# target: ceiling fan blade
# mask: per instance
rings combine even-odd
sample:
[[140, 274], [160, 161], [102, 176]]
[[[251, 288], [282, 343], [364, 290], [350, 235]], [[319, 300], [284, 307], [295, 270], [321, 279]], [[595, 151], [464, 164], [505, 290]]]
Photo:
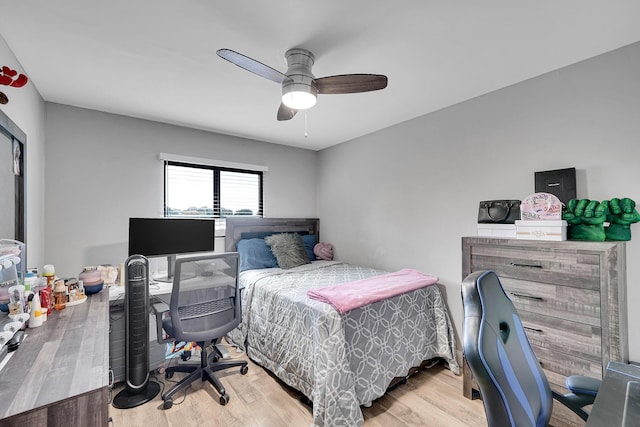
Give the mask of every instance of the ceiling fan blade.
[[287, 107], [285, 104], [281, 103], [277, 113], [277, 120], [280, 121], [284, 121], [292, 119], [294, 117], [298, 110]]
[[340, 94], [355, 93], [379, 90], [384, 89], [387, 85], [388, 80], [386, 76], [382, 75], [368, 74], [349, 74], [347, 75], [339, 75], [320, 78], [315, 80], [318, 92], [322, 94]]
[[257, 75], [277, 83], [281, 83], [290, 77], [262, 63], [251, 58], [229, 49], [220, 49], [215, 53], [222, 58], [240, 67]]

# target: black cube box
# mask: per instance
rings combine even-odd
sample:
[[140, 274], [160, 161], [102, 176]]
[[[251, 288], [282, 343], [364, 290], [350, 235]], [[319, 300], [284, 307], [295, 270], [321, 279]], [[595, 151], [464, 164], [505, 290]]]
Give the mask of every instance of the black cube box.
[[541, 192], [553, 194], [558, 197], [560, 201], [566, 205], [569, 200], [577, 197], [576, 188], [576, 168], [567, 168], [555, 170], [535, 172], [535, 192], [537, 193]]

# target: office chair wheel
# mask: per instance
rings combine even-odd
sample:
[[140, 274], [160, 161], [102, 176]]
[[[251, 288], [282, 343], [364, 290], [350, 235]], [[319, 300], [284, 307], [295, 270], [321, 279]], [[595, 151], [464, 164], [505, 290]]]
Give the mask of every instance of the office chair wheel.
[[226, 394], [220, 396], [219, 401], [222, 406], [225, 406], [229, 401], [229, 396]]
[[173, 406], [173, 402], [172, 398], [168, 398], [164, 401], [163, 405], [164, 409], [169, 409]]
[[246, 375], [248, 371], [248, 365], [247, 367], [246, 365], [241, 367], [240, 372], [242, 375]]
[[170, 371], [166, 371], [165, 373], [165, 377], [166, 379], [170, 379], [174, 376], [174, 372]]

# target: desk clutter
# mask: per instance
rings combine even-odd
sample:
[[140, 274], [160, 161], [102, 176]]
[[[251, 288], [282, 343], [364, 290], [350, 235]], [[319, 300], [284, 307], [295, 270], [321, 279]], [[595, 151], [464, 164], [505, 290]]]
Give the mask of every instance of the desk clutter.
[[52, 264], [43, 265], [41, 276], [36, 268], [25, 269], [24, 262], [25, 244], [18, 241], [6, 239], [0, 239], [0, 327], [0, 344], [3, 351], [0, 355], [5, 353], [5, 348], [17, 332], [26, 328], [35, 328], [40, 326], [51, 316], [58, 311], [86, 302], [88, 296], [100, 292], [106, 284], [114, 283], [119, 271], [114, 267], [108, 266], [89, 266], [84, 268], [77, 278], [61, 278], [56, 275], [55, 268]]
[[106, 283], [113, 283], [117, 275], [117, 269], [110, 266], [93, 266], [85, 267], [76, 278], [61, 278], [57, 276], [53, 265], [49, 264], [43, 266], [41, 276], [37, 268], [23, 269], [24, 243], [3, 239], [0, 243], [0, 369], [2, 369], [10, 357], [12, 352], [18, 349], [19, 345], [27, 337], [26, 328], [39, 328], [55, 313], [86, 302], [89, 296], [100, 292]]
[[[9, 317], [22, 314], [26, 316], [27, 326], [31, 328], [41, 326], [53, 312], [63, 310], [68, 306], [72, 306], [86, 302], [87, 294], [83, 281], [75, 278], [60, 278], [55, 275], [55, 269], [53, 265], [44, 265], [42, 277], [38, 276], [37, 269], [31, 269], [25, 273], [24, 280], [20, 280], [16, 273], [8, 282], [14, 283], [8, 289], [9, 299], [6, 311], [0, 304], [0, 310], [8, 312]], [[3, 281], [0, 289], [5, 288], [7, 281]]]

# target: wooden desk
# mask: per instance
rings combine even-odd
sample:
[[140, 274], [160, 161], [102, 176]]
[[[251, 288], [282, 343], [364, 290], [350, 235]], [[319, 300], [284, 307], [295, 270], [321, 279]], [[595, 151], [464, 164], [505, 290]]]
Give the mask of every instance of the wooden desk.
[[[640, 366], [614, 362], [610, 362], [587, 422], [586, 427], [613, 427], [618, 426], [623, 427], [640, 426], [640, 390], [636, 387], [640, 379]], [[628, 387], [628, 383], [632, 383], [632, 387]]]
[[85, 303], [53, 312], [41, 327], [25, 330], [27, 336], [0, 373], [0, 426], [106, 426], [108, 422], [109, 318], [109, 290], [104, 290], [97, 294], [90, 295]]

